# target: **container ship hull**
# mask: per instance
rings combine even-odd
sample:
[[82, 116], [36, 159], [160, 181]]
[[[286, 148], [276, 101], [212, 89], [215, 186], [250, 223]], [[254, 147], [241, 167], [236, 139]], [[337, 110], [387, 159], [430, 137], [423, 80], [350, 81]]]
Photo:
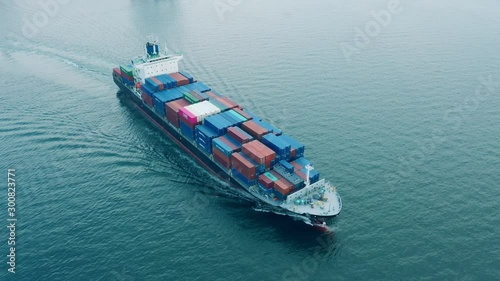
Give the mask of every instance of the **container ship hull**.
[[244, 109], [228, 98], [217, 93], [185, 72], [179, 72], [177, 64], [182, 55], [159, 54], [157, 44], [147, 43], [146, 48], [147, 56], [138, 63], [113, 69], [113, 81], [120, 89], [125, 99], [130, 101], [146, 117], [210, 172], [231, 186], [243, 196], [256, 202], [260, 210], [288, 216], [314, 226], [326, 229], [326, 220], [339, 214], [342, 207], [342, 202], [335, 188], [324, 179], [320, 179], [309, 161], [303, 157], [305, 146]]

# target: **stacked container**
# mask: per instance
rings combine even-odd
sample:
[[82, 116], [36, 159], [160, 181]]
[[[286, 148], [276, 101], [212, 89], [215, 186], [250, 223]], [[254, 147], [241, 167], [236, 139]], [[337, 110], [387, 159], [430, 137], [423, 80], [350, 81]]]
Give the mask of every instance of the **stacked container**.
[[193, 83], [193, 86], [197, 87], [196, 88], [202, 92], [212, 91], [210, 90], [212, 89], [200, 81], [197, 82]]
[[133, 66], [131, 65], [121, 65], [120, 68], [120, 72], [121, 76], [133, 81]]
[[142, 99], [145, 103], [151, 107], [155, 106], [154, 105], [152, 97], [147, 94], [143, 91], [142, 91], [141, 95]]
[[165, 104], [171, 101], [176, 100], [182, 98], [182, 96], [179, 92], [172, 90], [166, 90], [154, 94], [153, 97], [154, 108], [156, 113], [163, 117], [167, 116], [166, 115], [166, 111]]
[[198, 124], [202, 121], [209, 116], [220, 113], [220, 109], [218, 108], [208, 101], [203, 101], [203, 102], [192, 104], [183, 108], [179, 109], [179, 119], [184, 122], [188, 126], [193, 129]]
[[194, 81], [194, 80], [193, 76], [192, 76], [186, 72], [183, 72], [179, 71], [179, 73], [183, 76], [188, 79], [189, 83], [193, 83]]
[[215, 99], [229, 108], [234, 108], [238, 107], [238, 104], [237, 104], [233, 101], [227, 97], [223, 96], [224, 97], [219, 97], [215, 98]]
[[247, 185], [251, 185], [255, 184], [256, 174], [256, 168], [254, 163], [242, 153], [233, 153], [231, 156], [231, 164], [233, 175], [239, 179]]
[[[271, 193], [273, 190], [274, 185], [274, 181], [269, 177], [266, 175], [267, 173], [263, 174], [261, 174], [258, 178], [258, 180], [259, 186], [264, 193]], [[274, 179], [275, 177], [271, 175]]]
[[206, 126], [204, 125], [197, 125], [195, 129], [195, 138], [197, 143], [207, 154], [211, 154], [212, 152], [212, 139], [216, 138], [217, 136], [218, 135]]
[[283, 178], [279, 179], [275, 182], [274, 183], [275, 194], [279, 199], [284, 200], [287, 196], [293, 189], [293, 187], [290, 182]]
[[177, 87], [189, 84], [189, 82], [188, 78], [185, 77], [179, 73], [172, 73], [168, 75], [177, 82], [176, 83]]
[[267, 169], [269, 169], [276, 156], [276, 155], [273, 151], [266, 147], [260, 142], [257, 140], [252, 141], [242, 145], [242, 151], [258, 164], [258, 172], [263, 173]]
[[301, 177], [296, 174], [292, 172], [289, 172], [289, 170], [283, 166], [282, 162], [291, 166], [292, 171], [294, 167], [286, 161], [282, 160], [279, 165], [275, 165], [274, 167], [274, 171], [281, 175], [281, 176], [289, 182], [290, 182], [293, 188], [298, 190], [304, 186], [304, 181]]
[[225, 134], [228, 127], [235, 125], [233, 124], [219, 114], [216, 115], [212, 116], [204, 120], [204, 124], [206, 125], [218, 134], [221, 135]]
[[152, 77], [146, 78], [145, 81], [147, 83], [144, 83], [156, 91], [161, 91], [165, 89], [166, 89], [164, 84], [155, 77], [153, 75]]
[[267, 146], [276, 152], [277, 158], [279, 160], [289, 160], [291, 155], [291, 148], [290, 144], [287, 143], [278, 138], [276, 135], [272, 134], [268, 134], [262, 137], [262, 142]]
[[305, 146], [301, 143], [297, 141], [288, 135], [283, 134], [280, 136], [279, 137], [282, 141], [291, 145], [291, 159], [295, 159], [300, 158], [304, 156], [305, 148]]
[[266, 122], [257, 120], [255, 122], [261, 126], [265, 128], [270, 132], [278, 136], [282, 134], [282, 132], [281, 130]]
[[179, 114], [178, 116], [179, 109], [189, 105], [190, 103], [184, 99], [178, 99], [180, 100], [173, 101], [166, 104], [166, 117], [169, 122], [177, 128], [181, 127], [180, 126], [179, 121]]
[[229, 127], [227, 130], [227, 134], [235, 140], [241, 144], [243, 144], [253, 140], [253, 137], [238, 127]]
[[251, 135], [255, 138], [259, 140], [261, 140], [263, 136], [269, 133], [269, 131], [263, 127], [259, 125], [254, 121], [255, 119], [255, 117], [254, 116], [254, 120], [250, 120], [243, 123], [242, 124], [242, 129]]
[[241, 109], [237, 107], [238, 108], [233, 108], [234, 111], [239, 114], [245, 118], [247, 119], [245, 120], [252, 120], [253, 118], [252, 116], [248, 114], [244, 111]]

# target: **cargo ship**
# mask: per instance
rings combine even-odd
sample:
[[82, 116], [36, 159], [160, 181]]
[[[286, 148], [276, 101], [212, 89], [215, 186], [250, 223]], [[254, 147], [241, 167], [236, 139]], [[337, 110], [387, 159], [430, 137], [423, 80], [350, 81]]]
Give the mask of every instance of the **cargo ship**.
[[139, 110], [206, 169], [246, 195], [256, 200], [263, 209], [277, 214], [289, 216], [314, 226], [327, 227], [327, 219], [338, 215], [342, 208], [342, 201], [335, 187], [315, 170], [313, 165], [305, 156], [305, 146], [301, 143], [231, 99], [197, 80], [187, 72], [179, 70], [179, 63], [183, 58], [182, 54], [169, 52], [166, 46], [162, 51], [157, 40], [150, 38], [144, 47], [144, 55], [131, 60], [129, 64], [114, 68], [112, 73], [114, 81], [121, 91]]

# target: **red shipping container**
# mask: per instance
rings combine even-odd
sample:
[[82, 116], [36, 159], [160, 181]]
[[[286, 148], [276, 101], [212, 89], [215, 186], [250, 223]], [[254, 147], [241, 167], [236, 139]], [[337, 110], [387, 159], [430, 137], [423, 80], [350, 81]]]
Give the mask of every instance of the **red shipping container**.
[[219, 97], [217, 96], [210, 91], [206, 91], [208, 92], [204, 92], [209, 96], [209, 99], [216, 99]]
[[153, 76], [149, 78], [159, 85], [159, 90], [161, 90], [159, 91], [164, 90], [164, 84], [157, 79], [157, 78]]
[[141, 94], [141, 95], [144, 102], [151, 107], [153, 107], [153, 101], [151, 97], [144, 93]]
[[173, 73], [168, 75], [173, 78], [173, 79], [177, 81], [177, 87], [189, 84], [189, 80], [185, 77], [182, 75], [178, 73]]
[[261, 175], [260, 175], [258, 179], [260, 184], [266, 188], [267, 189], [269, 189], [273, 187], [274, 186], [274, 182], [266, 176], [263, 174]]
[[248, 142], [250, 140], [249, 136], [245, 134], [237, 127], [229, 127], [227, 130], [227, 134], [235, 140], [241, 144]]
[[229, 158], [226, 156], [219, 150], [215, 147], [213, 147], [213, 155], [215, 160], [226, 168], [228, 169], [231, 167], [230, 158]]
[[113, 71], [116, 75], [121, 76], [121, 72], [120, 68], [113, 68]]
[[250, 162], [241, 155], [241, 153], [233, 153], [231, 157], [231, 166], [237, 171], [248, 179], [251, 180], [255, 179], [256, 169], [256, 167]]
[[254, 141], [247, 143], [242, 145], [242, 151], [253, 160], [259, 164], [265, 164], [266, 162], [265, 155], [264, 155], [255, 147], [254, 142]]
[[250, 142], [263, 156], [264, 154], [265, 159], [265, 163], [266, 169], [270, 168], [271, 163], [276, 157], [276, 153], [272, 150], [259, 141], [257, 140], [253, 140], [255, 141]]
[[274, 185], [275, 190], [286, 196], [287, 195], [292, 191], [293, 187], [293, 185], [289, 182], [283, 178], [275, 182]]
[[252, 120], [253, 118], [253, 117], [249, 115], [241, 109], [238, 107], [232, 109], [244, 117], [248, 120]]
[[184, 99], [181, 99], [177, 100], [166, 103], [165, 110], [166, 108], [166, 114], [167, 120], [177, 128], [180, 126], [179, 121], [178, 113], [179, 109], [186, 106], [191, 104], [186, 100]]
[[259, 140], [261, 140], [264, 135], [268, 133], [268, 130], [259, 125], [255, 122], [252, 120], [251, 120], [243, 123], [242, 124], [242, 129], [251, 135], [255, 138]]
[[220, 102], [224, 104], [230, 108], [234, 108], [238, 107], [238, 104], [237, 104], [233, 101], [227, 97], [225, 96], [223, 97], [221, 97], [217, 99]]

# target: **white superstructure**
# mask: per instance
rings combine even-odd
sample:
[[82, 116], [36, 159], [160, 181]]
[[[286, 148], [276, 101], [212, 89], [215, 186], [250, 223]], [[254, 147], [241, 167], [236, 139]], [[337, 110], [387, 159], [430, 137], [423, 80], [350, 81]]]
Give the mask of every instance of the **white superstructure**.
[[159, 47], [158, 41], [157, 39], [152, 42], [148, 42], [145, 46], [145, 57], [136, 59], [132, 61], [132, 65], [135, 70], [135, 78], [143, 84], [145, 83], [145, 79], [150, 77], [155, 76], [162, 74], [169, 74], [174, 73], [179, 71], [178, 62], [183, 59], [183, 55], [179, 54], [172, 54], [167, 51], [166, 44], [162, 52]]

